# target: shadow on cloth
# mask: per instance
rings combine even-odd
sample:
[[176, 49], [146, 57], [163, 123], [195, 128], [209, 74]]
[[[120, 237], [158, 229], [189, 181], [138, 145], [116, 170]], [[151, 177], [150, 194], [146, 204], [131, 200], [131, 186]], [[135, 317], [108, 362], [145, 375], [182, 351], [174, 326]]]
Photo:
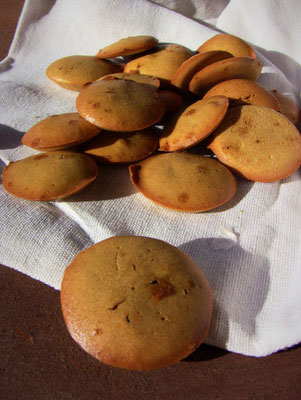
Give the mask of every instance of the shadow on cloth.
[[6, 125], [2, 124], [0, 124], [0, 150], [3, 149], [10, 149], [15, 148], [21, 145], [21, 140], [25, 132], [21, 132]]
[[133, 184], [131, 183], [129, 174], [128, 165], [104, 165], [99, 165], [99, 173], [97, 178], [94, 182], [81, 192], [67, 199], [68, 202], [81, 202], [92, 201], [109, 200], [119, 198], [126, 197], [137, 192]]
[[[261, 310], [266, 300], [268, 294], [270, 279], [270, 265], [267, 258], [257, 254], [254, 254], [241, 248], [237, 243], [232, 246], [225, 246], [224, 241], [229, 239], [219, 238], [207, 238], [205, 239], [198, 239], [185, 243], [178, 247], [203, 268], [204, 272], [210, 283], [213, 290], [215, 303], [212, 323], [207, 338], [206, 343], [225, 349], [229, 338], [229, 321], [231, 321], [231, 327], [241, 331], [245, 335], [250, 337], [256, 333], [256, 317]], [[201, 361], [204, 357], [201, 346], [191, 357], [195, 361]]]

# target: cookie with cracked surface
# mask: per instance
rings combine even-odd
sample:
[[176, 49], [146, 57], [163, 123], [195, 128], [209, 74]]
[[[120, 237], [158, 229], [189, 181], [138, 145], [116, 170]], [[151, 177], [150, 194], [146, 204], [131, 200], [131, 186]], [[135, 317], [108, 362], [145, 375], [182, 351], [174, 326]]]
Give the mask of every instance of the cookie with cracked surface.
[[228, 98], [224, 96], [215, 96], [208, 99], [198, 101], [190, 105], [183, 111], [172, 117], [165, 125], [159, 140], [159, 150], [167, 152], [183, 150], [196, 145], [208, 136], [220, 124], [226, 113], [228, 108]]
[[249, 104], [258, 105], [269, 107], [277, 111], [280, 111], [280, 106], [279, 102], [273, 94], [263, 86], [256, 82], [250, 80], [244, 79], [232, 79], [221, 82], [213, 87], [204, 95], [204, 99], [214, 96], [219, 95], [225, 96], [229, 98], [230, 107], [232, 107]]
[[227, 34], [217, 34], [202, 44], [197, 50], [200, 54], [208, 51], [217, 50], [221, 50], [226, 51], [230, 53], [235, 57], [251, 57], [256, 58], [256, 55], [252, 47], [242, 39], [236, 36]]
[[122, 79], [116, 80], [101, 80], [86, 85], [79, 94], [76, 100], [76, 104], [77, 110], [81, 116], [89, 122], [99, 127], [109, 131], [130, 132], [140, 130], [148, 127], [159, 121], [163, 115], [165, 110], [165, 106], [163, 101], [159, 96], [156, 87], [139, 83], [135, 81]]
[[138, 35], [136, 36], [132, 36], [125, 38], [123, 38], [101, 49], [96, 55], [97, 57], [102, 58], [112, 58], [116, 57], [136, 54], [150, 49], [154, 47], [158, 44], [158, 39], [152, 36], [146, 35]]
[[213, 134], [208, 147], [214, 152], [218, 159], [242, 176], [252, 181], [269, 182], [277, 181], [285, 178], [289, 176], [299, 168], [301, 160], [301, 136], [298, 130], [288, 119], [278, 112], [270, 108], [262, 106], [248, 105], [244, 106], [236, 107], [229, 111], [222, 122]]
[[185, 47], [178, 45], [174, 44], [170, 44], [161, 48], [157, 51], [153, 53], [142, 56], [130, 61], [125, 65], [124, 72], [131, 72], [150, 75], [156, 77], [160, 79], [161, 85], [166, 87], [170, 82], [174, 74], [181, 64], [185, 61], [192, 56], [192, 52]]
[[80, 91], [86, 83], [94, 81], [105, 75], [112, 73], [120, 72], [122, 69], [118, 64], [110, 60], [103, 60], [94, 56], [80, 55], [74, 55], [61, 58], [53, 62], [47, 67], [46, 72], [47, 77], [63, 88], [74, 91]]
[[202, 69], [193, 76], [189, 85], [189, 90], [194, 93], [199, 95], [204, 93], [217, 84], [225, 80], [241, 78], [242, 79], [246, 79], [256, 81], [261, 73], [262, 65], [258, 60], [251, 57], [233, 57], [216, 62]]
[[116, 367], [138, 370], [145, 370], [159, 368], [175, 363], [184, 358], [196, 349], [205, 338], [211, 320], [213, 300], [210, 286], [201, 268], [179, 249], [161, 240], [135, 236], [116, 236], [105, 240], [79, 253], [65, 271], [61, 288], [61, 307], [68, 330], [74, 340], [89, 354], [103, 362]]
[[144, 159], [155, 151], [158, 146], [158, 135], [153, 129], [148, 128], [144, 130], [133, 132], [114, 132], [102, 131], [100, 135], [83, 145], [83, 149], [84, 153], [92, 157], [97, 161], [101, 163], [116, 163], [120, 164], [131, 163]]
[[200, 212], [213, 209], [224, 204], [232, 198], [236, 191], [236, 180], [228, 168], [218, 161], [212, 158], [190, 153], [183, 152], [181, 153], [168, 153], [151, 156], [144, 160], [129, 167], [131, 181], [141, 193], [149, 199], [161, 206], [177, 211], [186, 212]]
[[95, 162], [91, 158], [86, 155], [69, 151], [58, 151], [54, 152], [47, 152], [28, 157], [19, 161], [11, 162], [4, 168], [3, 175], [3, 185], [7, 192], [13, 195], [27, 200], [44, 201], [62, 199], [70, 196], [80, 191], [94, 181], [98, 172], [98, 168]]
[[51, 151], [69, 148], [89, 140], [98, 135], [101, 131], [101, 129], [83, 119], [78, 113], [67, 113], [63, 114], [53, 115], [40, 121], [29, 129], [22, 138], [22, 143], [27, 146], [39, 151]]

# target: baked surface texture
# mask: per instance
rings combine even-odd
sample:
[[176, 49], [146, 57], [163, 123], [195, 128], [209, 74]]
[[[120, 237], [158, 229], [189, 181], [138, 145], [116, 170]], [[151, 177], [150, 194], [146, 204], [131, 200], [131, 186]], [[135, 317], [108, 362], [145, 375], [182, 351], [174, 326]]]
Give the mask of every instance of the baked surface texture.
[[79, 253], [66, 270], [63, 278], [61, 290], [61, 303], [63, 315], [68, 329], [74, 340], [87, 352], [104, 363], [121, 368], [144, 370], [162, 367], [176, 362], [194, 351], [204, 339], [210, 324], [213, 302], [210, 286], [200, 267], [185, 254], [174, 246], [160, 240], [145, 237], [131, 236], [116, 236], [105, 240]]

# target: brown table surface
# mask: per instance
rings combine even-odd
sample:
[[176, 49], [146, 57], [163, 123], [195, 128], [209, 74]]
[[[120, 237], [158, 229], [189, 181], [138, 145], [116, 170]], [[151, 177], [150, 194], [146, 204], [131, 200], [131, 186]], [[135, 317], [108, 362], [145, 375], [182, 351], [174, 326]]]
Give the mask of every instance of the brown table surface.
[[[0, 399], [44, 399], [201, 399], [281, 399], [285, 400], [301, 398], [301, 346], [261, 358], [247, 357], [203, 344], [188, 358], [172, 366], [158, 370], [144, 372], [123, 370], [104, 365], [88, 355], [73, 342], [65, 327], [60, 308], [59, 292], [42, 283], [4, 266], [0, 266]], [[23, 4], [23, 0], [0, 0], [0, 59], [4, 58], [8, 51]]]

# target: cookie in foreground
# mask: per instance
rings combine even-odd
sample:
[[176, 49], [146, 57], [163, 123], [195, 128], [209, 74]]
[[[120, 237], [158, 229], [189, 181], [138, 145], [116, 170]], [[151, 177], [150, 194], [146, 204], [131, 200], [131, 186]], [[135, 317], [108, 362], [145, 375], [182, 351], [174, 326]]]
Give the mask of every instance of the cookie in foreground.
[[163, 367], [177, 362], [192, 353], [204, 340], [210, 325], [213, 306], [213, 300], [211, 288], [201, 268], [179, 249], [161, 240], [146, 237], [132, 236], [116, 236], [105, 240], [79, 253], [65, 271], [61, 288], [61, 303], [63, 315], [69, 332], [74, 340], [88, 353], [102, 362], [117, 367], [138, 370], [145, 370]]

